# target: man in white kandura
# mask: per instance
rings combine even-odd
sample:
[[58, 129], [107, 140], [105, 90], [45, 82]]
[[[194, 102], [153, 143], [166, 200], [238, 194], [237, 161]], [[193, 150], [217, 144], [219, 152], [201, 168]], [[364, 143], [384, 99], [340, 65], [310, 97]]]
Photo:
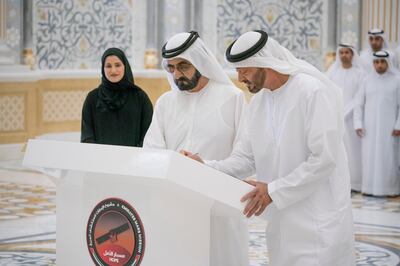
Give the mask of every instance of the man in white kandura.
[[374, 53], [373, 63], [375, 71], [366, 76], [357, 98], [357, 104], [354, 111], [354, 128], [359, 136], [362, 138], [362, 158], [363, 170], [362, 193], [378, 196], [400, 195], [400, 175], [399, 152], [400, 148], [399, 144], [400, 130], [400, 80], [393, 68], [389, 55], [385, 50]]
[[344, 105], [345, 132], [344, 141], [347, 153], [347, 158], [348, 158], [352, 190], [361, 191], [362, 172], [361, 161], [361, 141], [354, 130], [353, 119], [353, 111], [355, 104], [355, 97], [361, 85], [365, 74], [359, 57], [357, 52], [353, 46], [346, 44], [339, 44], [336, 53], [336, 59], [327, 72], [328, 77], [337, 85], [342, 89]]
[[373, 53], [382, 50], [386, 50], [391, 56], [392, 63], [394, 68], [397, 68], [398, 66], [397, 58], [394, 56], [394, 52], [388, 50], [389, 48], [384, 31], [384, 30], [376, 28], [368, 31], [367, 37], [367, 41], [369, 44], [366, 48], [361, 51], [360, 56], [366, 73], [369, 74], [375, 71], [374, 67], [372, 63], [373, 57]]
[[[168, 79], [172, 89], [161, 96], [156, 103], [152, 122], [144, 140], [144, 148], [151, 148], [168, 149], [178, 151], [185, 149], [191, 150], [210, 160], [220, 160], [228, 157], [239, 135], [239, 126], [241, 122], [246, 102], [243, 92], [236, 87], [226, 74], [213, 55], [205, 45], [196, 32], [185, 32], [176, 35], [169, 39], [162, 49], [163, 65], [168, 73]], [[211, 226], [210, 266], [239, 266], [248, 265], [248, 234], [247, 223], [243, 216], [239, 215], [235, 219], [217, 215], [218, 204], [212, 209]]]
[[[262, 31], [251, 31], [242, 35], [227, 49], [226, 57], [232, 67], [236, 67], [239, 81], [246, 83], [250, 92], [255, 93], [249, 105], [243, 134], [229, 158], [219, 161], [204, 161], [207, 165], [236, 177], [243, 177], [255, 170], [258, 181], [248, 181], [256, 188], [240, 199], [247, 204], [243, 213], [249, 217], [259, 215], [267, 208], [268, 226], [266, 232], [268, 252], [271, 266], [302, 266], [306, 265], [331, 266], [346, 266], [355, 265], [353, 225], [350, 197], [350, 182], [345, 149], [343, 142], [344, 128], [343, 105], [341, 90], [323, 74], [305, 61], [297, 59], [286, 49]], [[201, 157], [185, 150], [187, 156], [202, 162]]]

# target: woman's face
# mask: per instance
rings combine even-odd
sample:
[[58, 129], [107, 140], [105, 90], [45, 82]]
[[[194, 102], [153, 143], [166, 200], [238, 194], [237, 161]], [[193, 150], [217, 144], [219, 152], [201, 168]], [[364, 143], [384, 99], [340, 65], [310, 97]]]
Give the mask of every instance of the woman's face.
[[125, 70], [125, 67], [123, 63], [117, 56], [111, 55], [106, 57], [104, 67], [104, 72], [107, 79], [108, 80], [113, 83], [117, 83], [118, 82], [123, 78]]

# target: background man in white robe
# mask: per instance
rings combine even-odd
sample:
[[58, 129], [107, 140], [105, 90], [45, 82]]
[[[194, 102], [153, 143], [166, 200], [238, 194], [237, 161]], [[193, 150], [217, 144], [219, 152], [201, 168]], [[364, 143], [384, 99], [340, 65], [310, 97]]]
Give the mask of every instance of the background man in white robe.
[[372, 63], [373, 57], [373, 53], [382, 50], [386, 50], [391, 55], [392, 64], [394, 68], [398, 67], [397, 57], [393, 56], [394, 52], [390, 51], [389, 48], [384, 31], [384, 30], [376, 28], [368, 31], [368, 36], [367, 34], [369, 46], [362, 50], [360, 54], [360, 57], [363, 63], [365, 72], [369, 74], [375, 71], [374, 67]]
[[[256, 187], [253, 191], [243, 196], [242, 201], [247, 201], [244, 213], [249, 217], [262, 214], [267, 206], [268, 224], [266, 237], [271, 266], [301, 266], [308, 265], [331, 266], [345, 266], [354, 265], [353, 226], [350, 199], [350, 182], [343, 139], [344, 130], [342, 97], [340, 89], [330, 81], [327, 77], [305, 61], [295, 58], [291, 53], [262, 31], [254, 31], [243, 34], [227, 49], [226, 58], [238, 72], [238, 79], [246, 84], [250, 91], [255, 94], [249, 106], [246, 121], [245, 131], [230, 157], [221, 161], [205, 161], [206, 164], [231, 175], [241, 177], [246, 176], [248, 172], [255, 169], [258, 181], [248, 181]], [[202, 162], [200, 157], [188, 151], [182, 151], [185, 155]]]
[[339, 44], [336, 53], [336, 59], [327, 72], [328, 77], [337, 85], [342, 89], [344, 105], [345, 132], [344, 139], [345, 146], [346, 148], [351, 180], [351, 189], [357, 191], [361, 191], [362, 174], [361, 159], [361, 141], [354, 130], [353, 119], [353, 111], [355, 104], [355, 97], [362, 83], [362, 80], [364, 76], [363, 68], [357, 52], [353, 46], [346, 44]]
[[393, 69], [389, 56], [391, 56], [385, 51], [374, 52], [373, 64], [375, 68], [375, 72], [367, 75], [358, 95], [357, 96], [357, 105], [354, 111], [354, 128], [359, 136], [362, 138], [362, 158], [363, 170], [362, 193], [378, 196], [393, 195], [400, 195], [400, 189], [399, 151], [400, 121], [400, 82], [399, 77]]
[[[175, 150], [189, 149], [210, 160], [220, 160], [228, 157], [239, 135], [239, 128], [246, 103], [243, 92], [234, 85], [212, 54], [195, 32], [189, 33], [180, 33], [170, 38], [163, 48], [162, 54], [164, 58], [163, 64], [168, 73], [168, 77], [172, 90], [162, 95], [156, 103], [152, 122], [144, 140], [144, 147]], [[239, 266], [248, 265], [248, 232], [247, 223], [242, 215], [232, 218], [217, 215], [218, 205], [214, 205], [211, 220], [211, 235], [210, 266]]]

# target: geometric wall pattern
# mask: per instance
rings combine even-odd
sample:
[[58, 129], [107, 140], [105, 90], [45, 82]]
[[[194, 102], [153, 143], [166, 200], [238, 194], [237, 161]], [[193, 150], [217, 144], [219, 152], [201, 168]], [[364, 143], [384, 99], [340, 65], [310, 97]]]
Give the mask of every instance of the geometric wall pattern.
[[[154, 29], [146, 29], [146, 15], [140, 21], [136, 12], [142, 8], [133, 0], [71, 0], [67, 1], [47, 0], [36, 0], [33, 6], [33, 41], [38, 69], [98, 69], [100, 65], [100, 58], [105, 49], [115, 46], [124, 50], [129, 58], [138, 52], [138, 46], [145, 47], [141, 35], [139, 39], [136, 33], [141, 30], [150, 35]], [[322, 66], [322, 40], [327, 39], [323, 34], [323, 26], [327, 13], [326, 8], [328, 0], [305, 0], [301, 1], [289, 0], [250, 1], [246, 0], [216, 0], [213, 14], [204, 14], [204, 20], [214, 21], [216, 28], [212, 47], [216, 47], [216, 54], [220, 62], [225, 62], [223, 57], [226, 47], [241, 34], [249, 30], [258, 29], [266, 30], [272, 37], [299, 57], [308, 61], [318, 67]], [[172, 34], [188, 27], [186, 19], [189, 15], [182, 11], [188, 2], [180, 0], [162, 0], [162, 13], [165, 18], [160, 30], [164, 33], [163, 39], [168, 38]]]
[[81, 119], [82, 106], [88, 92], [83, 90], [59, 90], [55, 91], [45, 91], [43, 94], [43, 122], [55, 122], [76, 121]]
[[100, 68], [101, 56], [106, 49], [112, 47], [116, 47], [120, 48], [126, 52], [128, 59], [131, 55], [132, 37], [132, 0], [71, 0], [67, 1], [45, 0], [37, 0], [34, 5], [33, 28], [33, 40], [36, 52], [37, 62], [39, 69], [75, 69]]
[[288, 0], [256, 1], [239, 0], [235, 1], [227, 0], [218, 0], [217, 11], [217, 30], [218, 50], [217, 54], [221, 62], [223, 62], [223, 56], [227, 47], [232, 41], [245, 32], [252, 30], [261, 29], [265, 31], [282, 45], [289, 49], [297, 57], [304, 59], [318, 67], [321, 65], [323, 16], [324, 0], [306, 0], [302, 1]]
[[0, 97], [0, 131], [21, 131], [25, 129], [25, 95], [5, 95]]

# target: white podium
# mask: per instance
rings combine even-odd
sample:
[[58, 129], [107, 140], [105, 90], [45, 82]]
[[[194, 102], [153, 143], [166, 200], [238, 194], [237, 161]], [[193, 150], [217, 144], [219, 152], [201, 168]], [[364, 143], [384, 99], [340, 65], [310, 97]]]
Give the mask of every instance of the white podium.
[[57, 185], [57, 265], [143, 265], [148, 266], [209, 265], [210, 229], [210, 211], [214, 204], [218, 205], [218, 212], [224, 215], [240, 215], [244, 207], [239, 198], [252, 189], [250, 185], [183, 156], [173, 151], [146, 149], [118, 146], [39, 140], [29, 140], [23, 165], [40, 170], [54, 177]]

